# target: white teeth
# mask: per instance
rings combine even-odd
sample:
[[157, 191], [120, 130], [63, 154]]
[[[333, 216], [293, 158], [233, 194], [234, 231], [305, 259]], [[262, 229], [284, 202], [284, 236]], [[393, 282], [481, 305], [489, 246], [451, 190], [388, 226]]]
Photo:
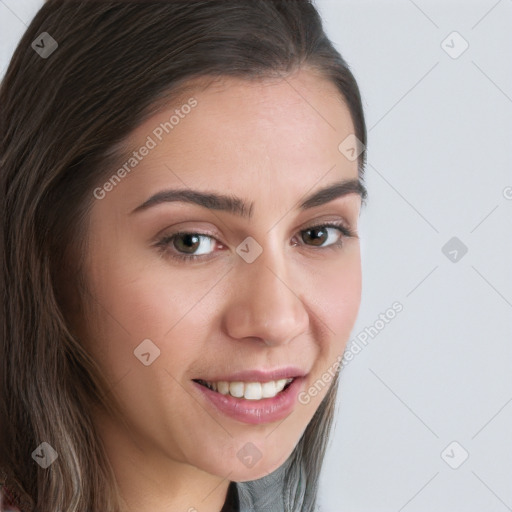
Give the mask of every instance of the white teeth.
[[249, 383], [245, 384], [244, 395], [243, 395], [245, 399], [256, 400], [261, 399], [262, 397], [262, 388], [261, 383], [257, 382], [253, 383]]
[[276, 382], [276, 392], [280, 392], [285, 386], [287, 382], [287, 379], [282, 379], [277, 381]]
[[216, 386], [217, 388], [216, 390], [220, 393], [224, 395], [228, 394], [229, 392], [230, 387], [228, 382], [224, 381], [219, 381]]
[[276, 385], [274, 381], [270, 381], [270, 382], [263, 383], [261, 387], [262, 397], [265, 398], [270, 398], [275, 396], [276, 394]]
[[291, 382], [293, 378], [276, 380], [263, 383], [257, 382], [248, 382], [244, 383], [239, 381], [233, 382], [220, 381], [216, 382], [205, 381], [208, 387], [224, 395], [230, 394], [232, 396], [238, 398], [244, 398], [250, 400], [259, 400], [263, 398], [272, 398], [282, 391], [287, 384]]
[[240, 397], [244, 396], [244, 383], [242, 382], [232, 382], [230, 383], [229, 384], [229, 391], [232, 396], [241, 398]]

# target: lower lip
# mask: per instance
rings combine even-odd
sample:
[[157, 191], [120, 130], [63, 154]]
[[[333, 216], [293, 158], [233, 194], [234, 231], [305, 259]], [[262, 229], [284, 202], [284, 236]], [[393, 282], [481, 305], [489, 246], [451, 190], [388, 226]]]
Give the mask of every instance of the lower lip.
[[304, 377], [296, 377], [288, 388], [282, 391], [272, 398], [267, 398], [259, 400], [250, 400], [242, 398], [237, 398], [230, 395], [225, 395], [214, 391], [194, 381], [192, 381], [195, 386], [210, 403], [218, 410], [224, 414], [236, 420], [249, 424], [260, 424], [273, 422], [281, 420], [288, 416], [292, 412], [294, 407], [297, 402], [297, 398], [304, 381]]

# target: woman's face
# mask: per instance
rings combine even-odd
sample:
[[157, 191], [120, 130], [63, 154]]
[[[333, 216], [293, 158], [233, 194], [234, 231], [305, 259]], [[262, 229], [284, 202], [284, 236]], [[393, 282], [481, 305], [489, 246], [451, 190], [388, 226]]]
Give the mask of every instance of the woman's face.
[[[355, 191], [341, 195], [325, 193], [313, 201], [306, 201], [323, 189], [344, 181], [358, 180], [357, 160], [345, 157], [338, 147], [354, 130], [349, 112], [334, 85], [305, 70], [283, 81], [249, 82], [230, 78], [190, 95], [146, 121], [130, 137], [127, 145], [139, 154], [121, 172], [117, 172], [128, 158], [106, 175], [111, 184], [97, 188], [89, 226], [89, 246], [85, 269], [90, 292], [84, 341], [112, 385], [110, 390], [121, 405], [125, 425], [105, 417], [100, 421], [110, 450], [132, 450], [132, 462], [142, 468], [147, 463], [163, 468], [173, 464], [188, 472], [191, 468], [234, 481], [255, 480], [278, 468], [289, 456], [332, 383], [332, 375], [355, 322], [362, 294], [359, 239], [345, 236], [335, 223], [356, 232], [362, 197]], [[274, 398], [257, 398], [276, 391], [273, 384], [257, 384], [282, 378], [265, 373], [284, 370], [284, 377], [300, 377]], [[201, 381], [233, 381], [233, 385], [220, 383], [216, 392], [196, 382]], [[187, 196], [178, 200], [170, 191], [185, 191]], [[142, 207], [154, 194], [168, 193]], [[244, 393], [247, 399], [224, 394], [228, 386], [233, 395]], [[307, 392], [316, 383], [316, 393]]]

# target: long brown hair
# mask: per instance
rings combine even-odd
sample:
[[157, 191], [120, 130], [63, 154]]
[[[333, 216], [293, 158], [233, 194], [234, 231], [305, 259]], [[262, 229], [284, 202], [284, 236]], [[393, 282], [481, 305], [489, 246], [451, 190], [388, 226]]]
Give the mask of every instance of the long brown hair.
[[[66, 312], [87, 300], [81, 257], [86, 251], [86, 220], [94, 199], [92, 191], [104, 178], [122, 143], [134, 128], [185, 89], [192, 79], [230, 76], [253, 80], [268, 77], [285, 77], [306, 66], [332, 81], [350, 110], [357, 138], [366, 146], [366, 129], [359, 90], [350, 69], [324, 33], [320, 16], [310, 0], [257, 0], [67, 1], [49, 0], [35, 16], [15, 51], [0, 88], [2, 134], [0, 154], [2, 298], [2, 323], [0, 350], [0, 481], [17, 497], [24, 511], [51, 512], [118, 512], [120, 504], [112, 470], [90, 416], [91, 406], [102, 406], [117, 411], [100, 370], [73, 333]], [[279, 486], [288, 511], [313, 512], [317, 494], [318, 481], [334, 413], [338, 374], [287, 463]], [[32, 460], [32, 452], [45, 441], [59, 454], [57, 460], [45, 471]], [[31, 46], [45, 32], [59, 44], [51, 55], [43, 56]], [[243, 499], [262, 504], [250, 482], [238, 485]], [[75, 290], [76, 305], [63, 298], [66, 286]], [[359, 175], [364, 176], [365, 151], [359, 157]]]

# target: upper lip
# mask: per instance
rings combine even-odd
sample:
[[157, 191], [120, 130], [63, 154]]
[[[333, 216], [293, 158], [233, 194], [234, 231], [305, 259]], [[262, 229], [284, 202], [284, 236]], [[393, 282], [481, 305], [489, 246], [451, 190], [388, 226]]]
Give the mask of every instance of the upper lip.
[[303, 377], [308, 373], [296, 367], [286, 367], [272, 370], [249, 370], [236, 372], [234, 373], [210, 377], [203, 377], [193, 380], [202, 380], [212, 382], [224, 381], [233, 382], [239, 381], [246, 382], [265, 382], [297, 377]]

